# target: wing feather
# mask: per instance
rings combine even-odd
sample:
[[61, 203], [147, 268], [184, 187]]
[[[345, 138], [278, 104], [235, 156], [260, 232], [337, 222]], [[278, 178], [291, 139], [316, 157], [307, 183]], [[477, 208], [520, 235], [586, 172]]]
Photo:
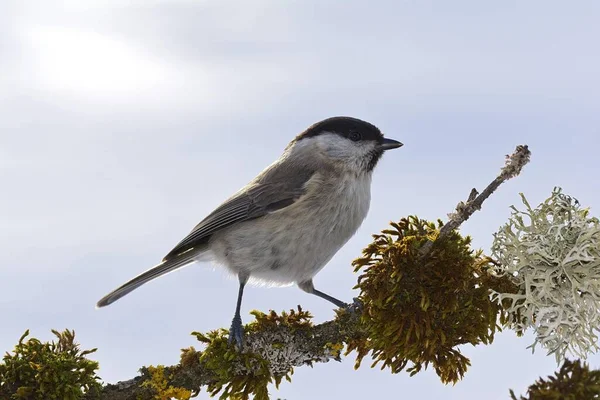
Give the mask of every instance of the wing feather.
[[252, 183], [226, 201], [203, 220], [164, 257], [163, 262], [168, 260], [195, 247], [205, 245], [213, 234], [219, 230], [237, 223], [261, 217], [289, 206], [299, 199], [305, 192], [305, 185], [314, 173], [304, 170], [300, 173], [292, 175], [293, 179], [282, 180], [273, 182], [264, 175], [276, 172], [267, 170]]

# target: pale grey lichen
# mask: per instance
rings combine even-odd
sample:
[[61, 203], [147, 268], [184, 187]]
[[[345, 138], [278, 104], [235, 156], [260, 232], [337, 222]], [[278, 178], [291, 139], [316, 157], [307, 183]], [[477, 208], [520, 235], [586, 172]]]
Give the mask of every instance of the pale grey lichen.
[[500, 176], [507, 180], [519, 175], [524, 165], [528, 163], [530, 159], [531, 153], [529, 150], [527, 145], [518, 145], [514, 153], [510, 155], [506, 155], [505, 165], [502, 170]]
[[[274, 376], [282, 376], [286, 374], [295, 367], [306, 365], [311, 365], [316, 362], [323, 363], [327, 362], [332, 359], [340, 361], [339, 354], [326, 347], [320, 348], [313, 348], [308, 344], [311, 340], [311, 336], [283, 328], [279, 328], [269, 331], [265, 331], [253, 336], [244, 350], [251, 353], [259, 355], [269, 363], [269, 371]], [[244, 373], [245, 366], [240, 366], [238, 373]]]
[[511, 276], [520, 289], [518, 294], [493, 292], [492, 298], [497, 301], [503, 301], [511, 317], [508, 324], [520, 332], [532, 327], [537, 337], [531, 347], [533, 351], [538, 343], [560, 362], [564, 359], [567, 352], [577, 357], [583, 358], [599, 349], [597, 343], [600, 324], [600, 220], [588, 216], [588, 209], [582, 209], [577, 200], [562, 193], [561, 188], [555, 188], [550, 198], [533, 210], [521, 193], [526, 210], [520, 211], [514, 207], [510, 219], [494, 236], [492, 256], [498, 264], [497, 273]]

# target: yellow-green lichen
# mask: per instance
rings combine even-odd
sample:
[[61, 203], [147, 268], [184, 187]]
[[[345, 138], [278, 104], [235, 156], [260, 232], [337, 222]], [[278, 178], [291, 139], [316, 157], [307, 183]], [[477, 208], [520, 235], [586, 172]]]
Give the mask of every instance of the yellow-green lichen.
[[341, 353], [344, 348], [344, 344], [342, 343], [332, 343], [328, 342], [325, 346], [329, 351], [335, 359], [339, 359], [341, 355]]
[[355, 271], [362, 271], [356, 287], [361, 290], [359, 300], [364, 304], [361, 319], [366, 335], [349, 343], [348, 351], [357, 351], [357, 369], [365, 355], [371, 353], [374, 360], [373, 366], [381, 362], [382, 368], [389, 367], [394, 374], [406, 369], [412, 375], [431, 364], [444, 383], [454, 383], [461, 379], [470, 364], [469, 359], [461, 354], [457, 346], [463, 344], [491, 343], [497, 328], [498, 318], [505, 319], [501, 306], [490, 301], [490, 289], [511, 284], [504, 279], [500, 279], [490, 274], [491, 260], [470, 248], [470, 239], [453, 232], [442, 240], [436, 241], [427, 255], [420, 254], [422, 247], [429, 240], [435, 241], [442, 225], [440, 220], [437, 225], [412, 216], [391, 224], [392, 229], [384, 230], [363, 252], [363, 256], [354, 261]]
[[155, 367], [151, 366], [146, 367], [146, 370], [150, 376], [150, 378], [142, 383], [142, 386], [151, 389], [154, 393], [154, 400], [189, 400], [192, 395], [191, 391], [183, 388], [174, 387], [168, 383], [167, 377], [165, 375], [165, 368], [162, 364]]

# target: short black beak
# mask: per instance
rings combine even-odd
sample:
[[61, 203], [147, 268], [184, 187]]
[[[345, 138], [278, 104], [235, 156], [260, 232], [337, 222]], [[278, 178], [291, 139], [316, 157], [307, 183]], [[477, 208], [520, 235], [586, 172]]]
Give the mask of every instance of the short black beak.
[[400, 142], [392, 139], [384, 138], [382, 142], [379, 146], [383, 151], [398, 148], [404, 145]]

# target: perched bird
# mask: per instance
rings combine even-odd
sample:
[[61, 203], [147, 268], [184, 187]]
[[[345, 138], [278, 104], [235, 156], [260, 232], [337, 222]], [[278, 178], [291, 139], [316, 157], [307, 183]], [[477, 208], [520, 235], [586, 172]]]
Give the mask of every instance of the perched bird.
[[164, 257], [161, 263], [114, 290], [99, 301], [97, 307], [107, 306], [140, 286], [153, 279], [197, 261], [211, 259], [224, 266], [239, 278], [239, 289], [236, 308], [228, 340], [242, 346], [243, 330], [240, 311], [244, 287], [249, 280], [282, 285], [295, 284], [304, 291], [328, 300], [340, 308], [346, 303], [314, 288], [313, 278], [359, 228], [369, 209], [372, 172], [384, 152], [402, 146], [400, 142], [386, 138], [376, 126], [356, 118], [334, 117], [316, 123], [294, 138], [285, 149], [281, 157], [206, 217]]

